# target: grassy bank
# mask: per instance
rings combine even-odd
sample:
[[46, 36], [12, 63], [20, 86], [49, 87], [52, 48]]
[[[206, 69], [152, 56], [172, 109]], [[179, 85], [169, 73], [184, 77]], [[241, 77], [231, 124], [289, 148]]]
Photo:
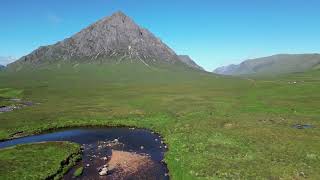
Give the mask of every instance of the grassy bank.
[[73, 165], [75, 161], [79, 157], [80, 146], [76, 144], [67, 142], [48, 142], [46, 143], [41, 143], [21, 145], [3, 149], [0, 150], [0, 179], [14, 180], [17, 179], [48, 179], [46, 178], [58, 179]]
[[[320, 159], [320, 125], [319, 118], [320, 110], [316, 107], [320, 101], [320, 75], [319, 71], [275, 78], [253, 79], [225, 77], [212, 74], [179, 70], [172, 71], [129, 65], [100, 66], [94, 65], [80, 65], [75, 67], [69, 66], [52, 67], [48, 69], [0, 73], [0, 88], [9, 88], [22, 91], [23, 98], [40, 104], [7, 113], [0, 114], [0, 139], [9, 138], [17, 132], [22, 135], [27, 135], [47, 129], [71, 126], [102, 125], [124, 125], [142, 127], [152, 129], [162, 134], [170, 149], [165, 157], [172, 179], [218, 178], [237, 179], [288, 179], [301, 178], [320, 179], [320, 167], [318, 163]], [[315, 128], [299, 130], [291, 127], [297, 123], [312, 124]]]

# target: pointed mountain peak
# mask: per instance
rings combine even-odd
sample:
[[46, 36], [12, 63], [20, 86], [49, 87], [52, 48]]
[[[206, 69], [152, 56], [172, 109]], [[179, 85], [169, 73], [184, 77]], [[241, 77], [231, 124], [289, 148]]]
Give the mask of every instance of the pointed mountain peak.
[[40, 47], [28, 55], [21, 58], [18, 62], [23, 64], [25, 63], [38, 64], [50, 62], [51, 63], [62, 61], [71, 62], [88, 62], [90, 63], [95, 61], [100, 62], [107, 62], [122, 63], [126, 61], [138, 63], [148, 66], [161, 63], [172, 64], [183, 62], [183, 64], [188, 64], [184, 62], [177, 56], [175, 52], [171, 49], [159, 39], [146, 29], [142, 28], [138, 25], [129, 17], [122, 12], [118, 11], [110, 16], [104, 18], [94, 23], [88, 27], [82, 30], [71, 37], [52, 45]]
[[114, 13], [110, 16], [108, 16], [101, 20], [103, 21], [103, 20], [118, 21], [123, 21], [121, 22], [125, 23], [125, 21], [132, 21], [130, 17], [125, 14], [121, 11], [119, 11]]
[[113, 17], [128, 17], [126, 14], [121, 11], [118, 11], [114, 13], [110, 16]]
[[105, 26], [111, 25], [114, 26], [118, 26], [122, 24], [129, 24], [127, 25], [138, 27], [138, 25], [128, 16], [122, 12], [120, 11], [114, 13], [110, 16], [107, 16], [98, 21], [87, 28], [88, 29], [92, 29], [92, 26], [97, 26], [103, 24]]

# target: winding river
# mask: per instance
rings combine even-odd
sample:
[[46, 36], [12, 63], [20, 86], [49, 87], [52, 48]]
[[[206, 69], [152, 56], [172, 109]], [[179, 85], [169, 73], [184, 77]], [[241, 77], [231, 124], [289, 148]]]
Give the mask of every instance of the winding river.
[[[58, 131], [45, 133], [45, 134], [36, 135], [0, 142], [0, 148], [8, 147], [20, 144], [48, 141], [69, 141], [77, 143], [81, 145], [83, 150], [82, 160], [65, 175], [63, 179], [169, 179], [167, 166], [162, 161], [167, 147], [162, 141], [160, 136], [154, 133], [144, 129], [126, 128], [75, 128], [73, 129], [63, 129]], [[104, 175], [98, 174], [106, 163], [114, 163], [114, 166], [121, 164], [122, 171], [115, 170], [111, 173]], [[76, 178], [72, 176], [76, 168], [82, 166], [84, 168], [83, 174]], [[134, 166], [140, 166], [143, 168], [136, 167]], [[147, 163], [144, 167], [143, 163]]]

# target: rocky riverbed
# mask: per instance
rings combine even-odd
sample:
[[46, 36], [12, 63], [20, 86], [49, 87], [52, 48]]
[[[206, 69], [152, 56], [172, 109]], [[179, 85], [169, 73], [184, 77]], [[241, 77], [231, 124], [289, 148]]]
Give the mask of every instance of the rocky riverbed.
[[[131, 128], [78, 128], [76, 129], [68, 129], [50, 133], [14, 139], [8, 141], [0, 142], [0, 148], [8, 147], [19, 144], [49, 141], [68, 141], [75, 142], [82, 145], [82, 160], [66, 174], [65, 173], [64, 179], [145, 179], [169, 179], [169, 175], [167, 167], [163, 162], [164, 154], [167, 148], [160, 136], [148, 130]], [[74, 177], [75, 170], [83, 166], [83, 171], [80, 176]]]

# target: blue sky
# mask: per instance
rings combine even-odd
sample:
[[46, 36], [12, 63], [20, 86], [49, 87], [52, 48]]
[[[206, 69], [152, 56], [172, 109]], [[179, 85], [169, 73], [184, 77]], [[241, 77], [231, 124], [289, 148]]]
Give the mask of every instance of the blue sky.
[[188, 54], [199, 64], [209, 71], [219, 66], [240, 62], [244, 59], [265, 56], [280, 53], [320, 53], [320, 0], [178, 0], [75, 0], [0, 0], [0, 56], [10, 56], [19, 57], [29, 53], [41, 45], [48, 45], [68, 37], [94, 22], [119, 10], [131, 17], [140, 25], [148, 29], [160, 38], [179, 54]]

